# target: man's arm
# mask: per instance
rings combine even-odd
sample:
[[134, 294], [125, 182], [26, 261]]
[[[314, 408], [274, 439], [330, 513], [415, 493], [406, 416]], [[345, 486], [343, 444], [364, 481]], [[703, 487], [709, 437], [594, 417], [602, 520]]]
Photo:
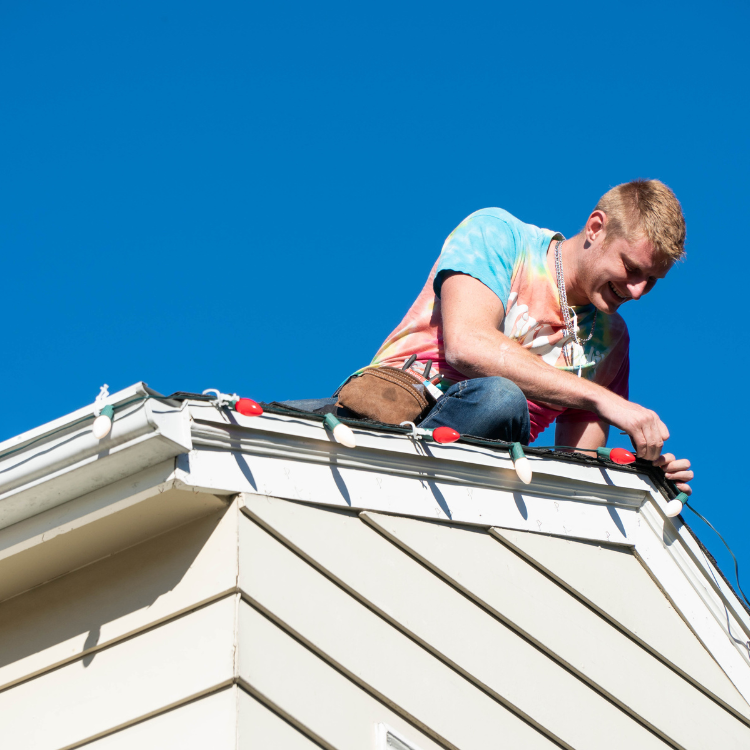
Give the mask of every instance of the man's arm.
[[444, 278], [441, 288], [441, 308], [445, 356], [451, 366], [468, 377], [504, 376], [517, 384], [528, 398], [562, 407], [578, 408], [598, 414], [603, 424], [612, 424], [630, 435], [639, 456], [653, 461], [659, 457], [663, 443], [670, 434], [656, 413], [620, 397], [603, 387], [565, 371], [554, 368], [501, 333], [499, 329], [506, 313], [496, 294], [478, 280], [465, 274], [453, 273]]
[[593, 422], [557, 422], [555, 432], [555, 444], [569, 446], [582, 449], [593, 449], [606, 446], [609, 432], [609, 424], [601, 421]]

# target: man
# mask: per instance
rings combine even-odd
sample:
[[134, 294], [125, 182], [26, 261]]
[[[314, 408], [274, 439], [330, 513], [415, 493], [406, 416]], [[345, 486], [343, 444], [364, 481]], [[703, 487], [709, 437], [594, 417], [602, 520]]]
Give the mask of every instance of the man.
[[443, 395], [420, 425], [426, 428], [448, 425], [464, 434], [529, 443], [556, 418], [555, 444], [590, 449], [606, 445], [610, 424], [630, 435], [638, 456], [654, 461], [679, 488], [690, 495], [691, 463], [660, 452], [670, 432], [655, 412], [628, 400], [629, 340], [626, 324], [617, 311], [623, 304], [647, 294], [684, 254], [685, 224], [680, 205], [670, 188], [656, 180], [638, 180], [615, 187], [602, 197], [579, 234], [571, 238], [523, 223], [501, 209], [483, 209], [469, 216], [449, 236], [423, 290], [403, 320], [378, 351], [371, 365], [401, 367], [412, 354], [418, 358], [412, 369], [421, 372], [432, 359], [431, 375], [440, 374]]

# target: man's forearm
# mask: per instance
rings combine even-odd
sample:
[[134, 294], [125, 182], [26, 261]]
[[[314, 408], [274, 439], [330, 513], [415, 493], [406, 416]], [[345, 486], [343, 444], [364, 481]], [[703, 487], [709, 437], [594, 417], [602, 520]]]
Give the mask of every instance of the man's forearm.
[[601, 417], [607, 410], [605, 405], [608, 400], [620, 398], [610, 391], [588, 380], [550, 366], [538, 356], [530, 352], [498, 331], [477, 333], [459, 347], [446, 352], [447, 358], [452, 367], [468, 377], [502, 376], [514, 382], [529, 399], [546, 403], [562, 408], [575, 408], [591, 411]]

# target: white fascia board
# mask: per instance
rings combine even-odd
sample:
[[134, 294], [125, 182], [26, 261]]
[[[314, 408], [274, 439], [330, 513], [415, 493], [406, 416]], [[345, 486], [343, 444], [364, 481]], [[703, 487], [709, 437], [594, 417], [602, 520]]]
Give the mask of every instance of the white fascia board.
[[229, 499], [220, 495], [180, 490], [174, 479], [174, 458], [161, 463], [0, 530], [0, 602], [64, 574], [216, 511], [228, 508]]
[[679, 516], [674, 518], [667, 517], [665, 511], [667, 501], [653, 484], [650, 494], [651, 502], [644, 504], [640, 514], [647, 524], [640, 526], [643, 534], [650, 529], [650, 539], [655, 539], [659, 546], [667, 550], [689, 580], [718, 618], [727, 625], [731, 626], [728, 616], [735, 620], [735, 629], [728, 627], [727, 631], [733, 641], [740, 639], [743, 654], [750, 665], [750, 615], [736, 595]]
[[155, 393], [141, 382], [109, 397], [105, 402], [115, 408], [112, 430], [106, 438], [98, 441], [91, 432], [95, 409], [94, 404], [0, 444], [0, 528], [4, 528], [192, 449], [187, 409], [150, 398]]
[[[411, 457], [429, 455], [442, 459], [458, 461], [483, 467], [503, 467], [515, 474], [508, 452], [467, 444], [443, 444], [412, 440], [408, 435], [382, 432], [372, 429], [361, 429], [351, 425], [358, 447], [349, 451], [354, 457], [361, 448], [370, 448], [381, 452], [385, 451]], [[201, 428], [201, 423], [217, 425], [228, 436], [232, 427], [249, 429], [257, 433], [280, 436], [285, 440], [300, 438], [323, 441], [342, 453], [347, 450], [336, 443], [321, 422], [305, 418], [304, 413], [297, 416], [264, 413], [261, 417], [247, 417], [235, 412], [219, 411], [209, 404], [192, 402], [190, 406], [194, 436]], [[578, 481], [600, 486], [637, 490], [631, 496], [643, 499], [643, 493], [650, 491], [651, 483], [639, 474], [616, 470], [611, 465], [589, 466], [528, 454], [535, 474], [548, 475], [559, 485], [560, 479]]]
[[176, 482], [206, 492], [246, 492], [322, 504], [479, 525], [498, 526], [631, 546], [638, 509], [649, 496], [650, 483], [639, 475], [599, 465], [588, 466], [546, 457], [529, 456], [535, 470], [531, 485], [519, 481], [507, 452], [466, 444], [442, 445], [413, 440], [408, 435], [353, 429], [358, 445], [353, 450], [337, 444], [321, 423], [301, 416], [269, 414], [249, 418], [227, 410], [219, 411], [207, 404], [191, 404], [193, 451], [177, 460]]
[[636, 532], [635, 551], [646, 568], [691, 629], [719, 664], [746, 700], [750, 704], [750, 616], [679, 518], [667, 518], [663, 512], [664, 500], [654, 487], [651, 502], [645, 503], [638, 517], [642, 520]]
[[618, 471], [606, 466], [586, 466], [565, 461], [529, 455], [534, 473], [532, 484], [527, 486], [518, 479], [508, 452], [467, 444], [441, 444], [414, 440], [407, 435], [352, 428], [357, 442], [357, 448], [349, 449], [336, 443], [321, 422], [267, 413], [260, 417], [245, 417], [234, 412], [219, 411], [209, 405], [192, 403], [190, 407], [192, 422], [192, 440], [196, 448], [231, 451], [271, 458], [412, 477], [511, 491], [528, 491], [551, 498], [578, 500], [582, 502], [607, 503], [625, 508], [637, 508], [644, 502], [651, 488], [650, 482], [635, 473]]

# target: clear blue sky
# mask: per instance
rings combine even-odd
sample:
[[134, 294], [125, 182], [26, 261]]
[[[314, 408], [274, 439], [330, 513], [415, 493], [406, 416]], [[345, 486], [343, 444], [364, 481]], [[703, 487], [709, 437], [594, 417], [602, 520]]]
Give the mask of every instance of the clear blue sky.
[[[623, 308], [633, 340], [631, 398], [658, 411], [672, 432], [669, 448], [694, 460], [696, 505], [723, 531], [745, 566], [746, 589], [750, 587], [749, 506], [742, 487], [747, 393], [747, 282], [744, 222], [750, 204], [746, 36], [750, 15], [747, 3], [401, 3], [255, 3], [135, 2], [119, 4], [84, 1], [74, 3], [30, 2], [0, 5], [0, 240], [2, 251], [3, 360], [0, 381], [6, 395], [0, 440], [91, 403], [104, 381], [114, 390], [140, 380], [165, 393], [214, 387], [262, 400], [327, 396], [348, 373], [365, 364], [420, 290], [445, 237], [466, 214], [486, 206], [501, 206], [523, 220], [573, 235], [606, 189], [636, 177], [657, 177], [672, 187], [683, 204], [688, 224], [688, 258], [646, 298]], [[729, 574], [731, 566], [709, 531], [685, 514]]]

